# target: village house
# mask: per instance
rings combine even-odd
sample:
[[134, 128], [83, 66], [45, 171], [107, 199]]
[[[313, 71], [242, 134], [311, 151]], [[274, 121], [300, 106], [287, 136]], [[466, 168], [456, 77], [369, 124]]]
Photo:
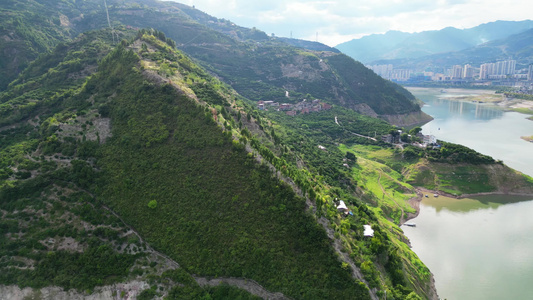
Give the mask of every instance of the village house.
[[436, 144], [437, 142], [437, 140], [435, 136], [431, 135], [424, 135], [423, 138], [423, 143], [426, 145]]
[[284, 103], [279, 106], [279, 110], [290, 110], [292, 107], [292, 105], [287, 103]]
[[287, 111], [286, 114], [290, 116], [296, 116], [297, 112], [295, 111]]

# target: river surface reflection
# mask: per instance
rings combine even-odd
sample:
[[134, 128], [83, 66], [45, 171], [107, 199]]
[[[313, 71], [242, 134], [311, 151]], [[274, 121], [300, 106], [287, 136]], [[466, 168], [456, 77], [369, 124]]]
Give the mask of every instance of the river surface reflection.
[[[533, 202], [531, 197], [486, 196], [473, 199], [455, 199], [430, 195], [422, 201], [420, 215], [412, 221], [417, 227], [401, 227], [411, 242], [413, 249], [434, 274], [438, 293], [441, 298], [450, 300], [463, 299], [531, 299], [533, 292]], [[533, 122], [527, 119], [526, 115], [510, 112], [504, 112], [488, 104], [458, 102], [434, 89], [416, 89], [410, 91], [427, 104], [422, 109], [436, 119], [422, 127], [424, 133], [434, 135], [439, 139], [468, 146], [480, 152], [502, 160], [509, 166], [533, 177], [533, 144], [521, 140], [520, 136], [533, 134]], [[469, 95], [476, 92], [464, 90], [455, 92]]]

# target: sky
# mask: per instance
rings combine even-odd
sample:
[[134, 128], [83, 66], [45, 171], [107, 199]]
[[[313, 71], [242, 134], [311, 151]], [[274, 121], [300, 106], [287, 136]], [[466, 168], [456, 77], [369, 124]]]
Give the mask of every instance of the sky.
[[174, 0], [191, 6], [218, 18], [223, 18], [245, 27], [255, 27], [267, 33], [282, 37], [291, 37], [319, 42], [332, 46], [357, 38], [372, 34], [384, 33], [390, 30], [409, 32], [418, 32], [430, 30], [438, 30], [449, 26], [461, 29], [474, 27], [481, 24], [498, 20], [524, 20], [533, 18], [533, 1], [528, 0], [367, 0], [225, 0]]

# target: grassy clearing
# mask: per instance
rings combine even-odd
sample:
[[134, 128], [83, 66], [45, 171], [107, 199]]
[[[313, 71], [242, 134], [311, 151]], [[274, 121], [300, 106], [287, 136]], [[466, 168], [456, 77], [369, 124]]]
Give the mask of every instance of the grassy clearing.
[[[527, 108], [512, 108], [511, 110], [519, 113], [533, 115], [533, 109]], [[533, 117], [529, 117], [528, 119], [533, 120]]]
[[411, 184], [433, 190], [439, 190], [454, 195], [494, 192], [499, 189], [493, 182], [492, 177], [486, 165], [456, 165], [441, 163], [430, 163], [426, 161], [422, 161], [409, 169], [407, 181]]
[[376, 146], [365, 146], [357, 145], [349, 148], [342, 144], [339, 148], [344, 153], [351, 151], [355, 152], [357, 157], [357, 165], [352, 168], [352, 173], [353, 179], [357, 181], [358, 185], [367, 191], [373, 197], [372, 202], [384, 212], [388, 214], [398, 224], [402, 216], [402, 210], [404, 213], [416, 211], [406, 202], [411, 198], [415, 196], [414, 188], [410, 185], [404, 182], [402, 175], [384, 163], [392, 162], [395, 154], [393, 150], [380, 148], [375, 150]]

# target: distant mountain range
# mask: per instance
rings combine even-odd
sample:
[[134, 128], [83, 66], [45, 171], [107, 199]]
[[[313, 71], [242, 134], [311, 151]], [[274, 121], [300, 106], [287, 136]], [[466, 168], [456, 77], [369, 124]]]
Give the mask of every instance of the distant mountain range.
[[390, 60], [382, 60], [374, 61], [375, 64], [392, 64], [397, 68], [408, 68], [417, 70], [426, 69], [435, 69], [457, 65], [470, 64], [474, 66], [489, 62], [495, 62], [501, 60], [512, 59], [517, 61], [517, 68], [522, 68], [526, 67], [533, 62], [533, 29], [501, 39], [489, 42], [473, 47], [459, 51], [435, 54], [416, 58], [410, 58]]
[[[481, 49], [488, 50], [485, 46], [480, 46], [492, 41], [501, 40], [506, 39], [513, 35], [519, 34], [533, 28], [533, 21], [529, 20], [523, 21], [498, 21], [484, 24], [468, 29], [460, 29], [448, 27], [441, 30], [431, 31], [425, 31], [418, 33], [408, 33], [396, 31], [390, 31], [384, 34], [376, 34], [353, 40], [337, 45], [336, 48], [355, 59], [365, 63], [371, 63], [376, 61], [406, 59], [410, 60], [435, 54], [462, 51], [468, 49], [473, 53], [479, 50], [479, 54], [484, 56]], [[503, 49], [501, 54], [505, 55], [507, 50]], [[520, 42], [516, 42], [522, 44], [527, 41]], [[488, 52], [494, 52], [493, 49]]]

